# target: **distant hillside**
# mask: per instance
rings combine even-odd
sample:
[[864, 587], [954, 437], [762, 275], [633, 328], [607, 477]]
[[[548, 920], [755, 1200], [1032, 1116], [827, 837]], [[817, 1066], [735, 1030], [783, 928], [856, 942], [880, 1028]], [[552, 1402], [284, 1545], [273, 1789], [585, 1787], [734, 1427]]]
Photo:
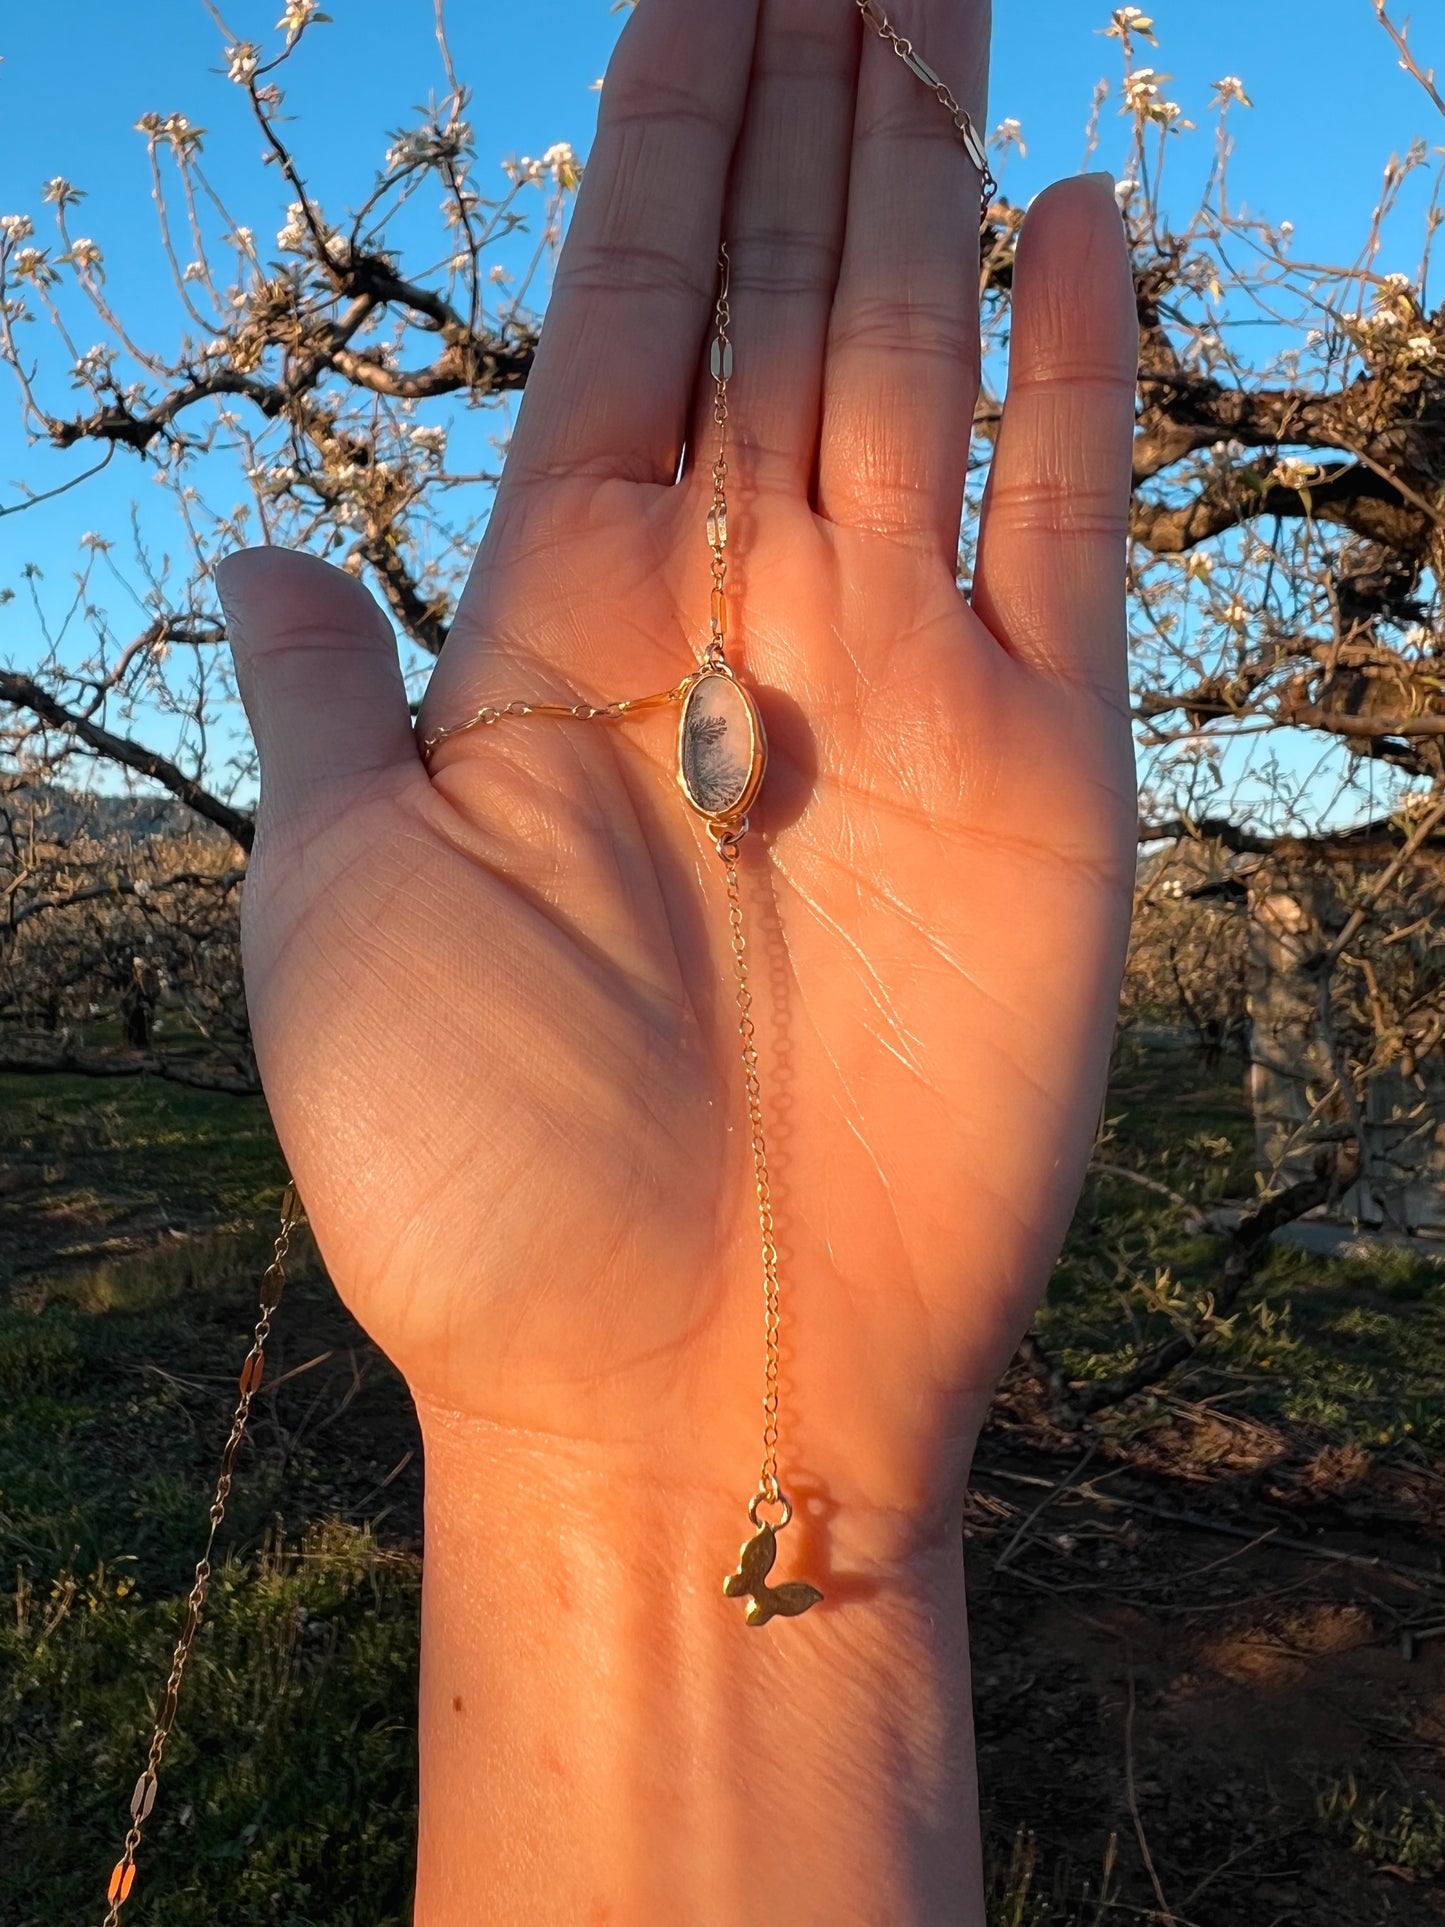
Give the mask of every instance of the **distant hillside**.
[[18, 825], [34, 818], [42, 835], [61, 843], [83, 834], [102, 842], [140, 842], [155, 837], [186, 836], [232, 848], [231, 840], [223, 831], [200, 818], [175, 799], [162, 794], [103, 794], [72, 791], [57, 786], [0, 779], [0, 820], [7, 816]]

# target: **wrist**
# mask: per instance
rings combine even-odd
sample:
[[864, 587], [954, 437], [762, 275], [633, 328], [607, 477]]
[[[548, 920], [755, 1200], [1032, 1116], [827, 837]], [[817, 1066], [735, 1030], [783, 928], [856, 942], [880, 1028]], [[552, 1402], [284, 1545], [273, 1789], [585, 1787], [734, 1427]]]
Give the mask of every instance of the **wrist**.
[[765, 1902], [798, 1923], [888, 1922], [895, 1927], [980, 1919], [975, 1795], [960, 1541], [913, 1550], [907, 1557], [840, 1556], [838, 1546], [886, 1546], [888, 1535], [812, 1518], [806, 1499], [780, 1540], [776, 1577], [815, 1580], [825, 1599], [801, 1618], [747, 1627], [743, 1601], [723, 1597], [722, 1582], [749, 1530], [744, 1497], [684, 1490], [659, 1469], [641, 1478], [564, 1448], [423, 1407], [428, 1470], [421, 1710], [422, 1801], [416, 1927], [452, 1927], [485, 1911], [520, 1923], [604, 1921], [626, 1927], [673, 1917], [695, 1927], [730, 1927]]

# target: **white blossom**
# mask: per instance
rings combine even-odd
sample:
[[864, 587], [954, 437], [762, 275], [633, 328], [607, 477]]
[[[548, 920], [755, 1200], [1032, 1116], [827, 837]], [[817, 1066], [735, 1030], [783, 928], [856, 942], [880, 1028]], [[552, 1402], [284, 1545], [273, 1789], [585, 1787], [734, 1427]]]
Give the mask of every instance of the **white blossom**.
[[1021, 122], [1017, 118], [1009, 117], [1001, 121], [994, 131], [993, 142], [1004, 152], [1016, 147], [1020, 155], [1026, 157], [1027, 148], [1023, 138]]
[[1125, 77], [1123, 90], [1124, 98], [1124, 111], [1169, 128], [1182, 129], [1193, 125], [1182, 118], [1182, 110], [1178, 104], [1163, 97], [1162, 87], [1173, 77], [1150, 68], [1138, 68]]
[[1127, 35], [1134, 35], [1153, 41], [1154, 19], [1136, 6], [1117, 7], [1112, 14], [1110, 27], [1104, 31], [1108, 37], [1122, 38]]
[[319, 0], [286, 0], [284, 13], [276, 23], [278, 30], [284, 29], [289, 39], [294, 39], [308, 26], [330, 21], [331, 17], [319, 9]]
[[558, 186], [565, 189], [575, 188], [581, 178], [582, 169], [570, 144], [566, 142], [553, 143], [539, 159], [528, 156], [507, 158], [502, 164], [504, 171], [516, 185], [539, 185], [550, 179]]
[[542, 167], [549, 172], [555, 184], [560, 188], [567, 191], [574, 190], [581, 181], [582, 168], [570, 143], [563, 141], [550, 146], [542, 157]]
[[234, 83], [244, 85], [253, 78], [260, 62], [260, 50], [255, 42], [244, 41], [227, 48], [224, 53], [228, 64], [228, 78]]
[[1227, 75], [1213, 83], [1215, 94], [1211, 105], [1220, 108], [1236, 103], [1247, 108], [1252, 107], [1253, 103], [1239, 77], [1235, 75]]
[[305, 209], [301, 202], [293, 201], [289, 206], [286, 222], [277, 234], [277, 246], [284, 252], [299, 252], [304, 249], [309, 235], [304, 219]]
[[389, 169], [395, 169], [423, 164], [432, 154], [434, 145], [427, 129], [421, 128], [406, 131], [397, 136], [386, 155], [386, 164]]
[[179, 154], [200, 148], [203, 130], [194, 126], [184, 114], [172, 113], [159, 122], [159, 134], [168, 140], [174, 151]]
[[1274, 465], [1271, 479], [1280, 486], [1300, 490], [1307, 488], [1318, 479], [1319, 472], [1317, 466], [1296, 457], [1281, 457]]
[[27, 247], [19, 250], [14, 259], [14, 272], [17, 278], [29, 279], [41, 286], [54, 282], [57, 278], [55, 270], [49, 262], [47, 250]]
[[21, 214], [0, 215], [0, 232], [8, 243], [16, 243], [30, 238], [34, 234], [33, 224], [28, 216]]

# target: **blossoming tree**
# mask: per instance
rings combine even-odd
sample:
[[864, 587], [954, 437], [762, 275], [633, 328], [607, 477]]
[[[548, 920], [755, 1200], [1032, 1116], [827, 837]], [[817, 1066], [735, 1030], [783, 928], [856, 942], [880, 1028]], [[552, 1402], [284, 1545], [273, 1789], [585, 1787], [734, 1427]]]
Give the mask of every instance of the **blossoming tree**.
[[[73, 611], [56, 626], [33, 579], [34, 649], [0, 673], [5, 778], [8, 1063], [253, 1081], [230, 927], [251, 836], [251, 763], [235, 707], [211, 567], [226, 548], [257, 540], [325, 551], [379, 591], [420, 675], [440, 647], [505, 445], [508, 401], [527, 381], [552, 254], [582, 169], [568, 146], [506, 164], [492, 191], [479, 170], [467, 99], [439, 24], [442, 90], [432, 111], [391, 138], [381, 169], [344, 220], [321, 205], [282, 107], [287, 70], [326, 19], [313, 0], [289, 0], [274, 46], [229, 42], [224, 62], [290, 203], [278, 231], [225, 205], [208, 175], [204, 134], [177, 112], [141, 120], [177, 325], [169, 346], [153, 347], [110, 302], [102, 243], [80, 233], [81, 188], [51, 179], [36, 209], [0, 219], [0, 351], [34, 442], [73, 460], [64, 488], [126, 462], [169, 492], [176, 561], [113, 528], [86, 537]], [[1402, 210], [1441, 155], [1419, 139], [1386, 166], [1377, 209], [1356, 261], [1335, 268], [1296, 258], [1291, 227], [1241, 212], [1231, 192], [1232, 130], [1252, 103], [1238, 76], [1214, 86], [1212, 175], [1186, 220], [1168, 212], [1161, 182], [1176, 143], [1199, 138], [1154, 65], [1155, 21], [1131, 5], [1108, 19], [1122, 71], [1095, 91], [1087, 145], [1100, 145], [1106, 107], [1122, 112], [1130, 144], [1119, 196], [1131, 239], [1142, 341], [1132, 536], [1134, 702], [1143, 786], [1140, 844], [1173, 855], [1141, 870], [1141, 931], [1206, 993], [1214, 949], [1169, 920], [1182, 901], [1309, 901], [1295, 943], [1318, 1013], [1299, 1128], [1276, 1162], [1355, 1139], [1387, 1084], [1397, 1110], [1445, 1035], [1445, 969], [1432, 928], [1445, 793], [1439, 534], [1445, 475], [1445, 317], [1428, 299], [1429, 245], [1442, 215], [1432, 198], [1417, 258], [1400, 265]], [[1008, 197], [1008, 164], [1023, 130], [1005, 120], [992, 142], [1003, 183], [983, 240], [984, 391], [974, 424], [977, 489], [986, 482], [1020, 213]], [[92, 1005], [136, 994], [139, 964], [98, 972], [82, 918], [111, 957], [140, 958], [213, 1044], [208, 1069], [130, 1028], [128, 1051], [100, 1050], [87, 1030]], [[68, 800], [100, 772], [167, 799], [162, 834], [83, 838]], [[128, 634], [114, 632], [91, 587], [101, 571], [125, 569], [142, 613]], [[1417, 76], [1432, 114], [1445, 105], [1383, 0], [1372, 0], [1388, 48]], [[1419, 1144], [1437, 1124], [1414, 1117], [1401, 1135]]]

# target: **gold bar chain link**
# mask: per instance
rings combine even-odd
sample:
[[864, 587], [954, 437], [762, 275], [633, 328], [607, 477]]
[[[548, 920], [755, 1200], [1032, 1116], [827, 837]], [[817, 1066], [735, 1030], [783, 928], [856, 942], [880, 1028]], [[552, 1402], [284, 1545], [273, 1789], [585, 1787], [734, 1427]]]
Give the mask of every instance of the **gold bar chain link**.
[[980, 229], [986, 230], [997, 187], [989, 163], [986, 143], [971, 115], [959, 102], [945, 81], [918, 52], [911, 41], [897, 31], [879, 0], [856, 0], [856, 5], [865, 22], [935, 97], [947, 111], [973, 165], [980, 175]]
[[668, 690], [634, 698], [618, 699], [602, 704], [531, 701], [520, 699], [484, 704], [463, 721], [453, 725], [438, 727], [420, 742], [423, 759], [429, 763], [433, 752], [446, 740], [480, 727], [490, 727], [505, 719], [538, 716], [587, 722], [616, 720], [635, 711], [671, 704], [682, 699], [692, 680], [691, 676]]

